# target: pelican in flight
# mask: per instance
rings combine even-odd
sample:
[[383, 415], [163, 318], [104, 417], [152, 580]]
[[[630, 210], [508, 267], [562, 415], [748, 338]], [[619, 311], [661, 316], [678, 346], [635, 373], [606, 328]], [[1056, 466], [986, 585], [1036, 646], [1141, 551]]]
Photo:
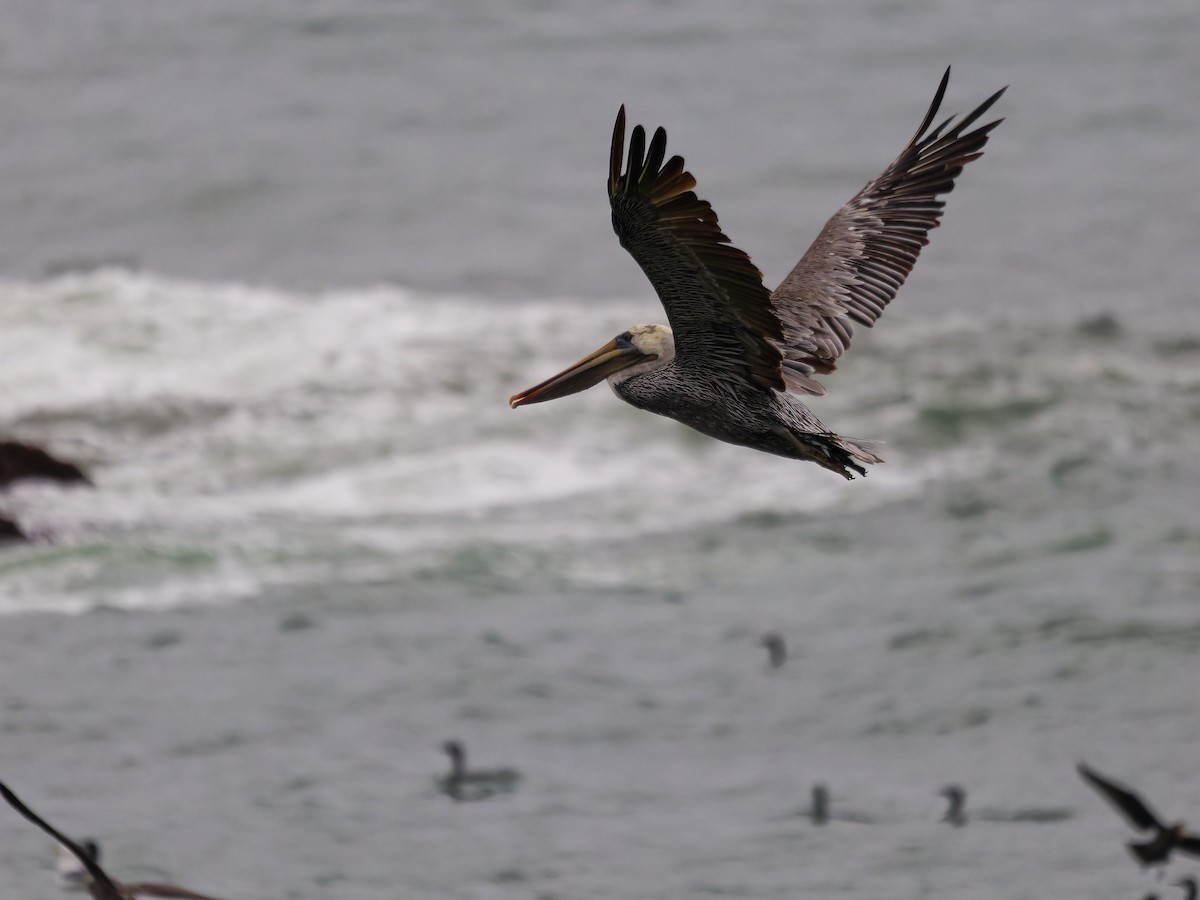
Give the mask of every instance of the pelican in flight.
[[850, 343], [855, 325], [872, 326], [904, 281], [941, 216], [943, 200], [965, 165], [978, 157], [1000, 119], [967, 131], [1005, 92], [998, 91], [955, 124], [953, 116], [931, 130], [949, 80], [948, 67], [924, 120], [902, 153], [831, 218], [801, 260], [773, 293], [763, 285], [761, 273], [721, 230], [714, 209], [694, 193], [696, 182], [679, 155], [666, 160], [666, 131], [658, 127], [648, 144], [643, 126], [635, 126], [625, 156], [625, 107], [618, 112], [612, 139], [608, 184], [614, 230], [658, 293], [670, 325], [636, 325], [559, 374], [509, 399], [512, 408], [567, 396], [607, 380], [619, 398], [639, 408], [670, 417], [714, 438], [785, 457], [811, 460], [850, 479], [881, 459], [871, 449], [825, 428], [798, 395], [822, 396], [826, 390], [813, 376], [831, 374]]

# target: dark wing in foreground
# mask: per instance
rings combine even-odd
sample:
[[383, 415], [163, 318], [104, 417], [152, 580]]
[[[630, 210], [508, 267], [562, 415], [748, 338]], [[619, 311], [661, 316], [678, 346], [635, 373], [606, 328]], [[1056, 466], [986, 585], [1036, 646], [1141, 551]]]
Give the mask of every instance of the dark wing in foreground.
[[53, 837], [73, 854], [85, 868], [92, 880], [89, 890], [96, 900], [125, 900], [125, 896], [86, 850], [43, 820], [24, 805], [8, 787], [0, 782], [0, 794], [18, 813]]
[[1124, 816], [1135, 829], [1142, 831], [1161, 830], [1163, 826], [1152, 810], [1134, 793], [1125, 787], [1102, 776], [1081, 762], [1077, 764], [1077, 770], [1083, 779], [1093, 786], [1106, 800]]
[[1176, 845], [1178, 850], [1189, 855], [1200, 858], [1200, 836], [1188, 834], [1180, 838]]
[[745, 253], [732, 246], [720, 228], [715, 210], [694, 194], [695, 178], [685, 170], [683, 158], [675, 155], [665, 162], [666, 132], [657, 128], [647, 150], [645, 129], [639, 125], [632, 130], [625, 172], [621, 173], [624, 154], [625, 112], [622, 105], [616, 120], [612, 142], [608, 187], [614, 231], [651, 282], [665, 309], [673, 331], [678, 363], [696, 365], [718, 376], [783, 390], [778, 346], [784, 337], [759, 272]]
[[925, 119], [901, 155], [832, 217], [800, 261], [770, 297], [784, 333], [783, 378], [789, 389], [822, 396], [826, 390], [809, 376], [830, 373], [851, 342], [853, 323], [871, 327], [908, 276], [932, 228], [937, 227], [945, 203], [936, 198], [951, 191], [964, 166], [981, 155], [989, 133], [1003, 120], [995, 120], [968, 133], [962, 133], [1000, 99], [1002, 88], [947, 131], [953, 116], [926, 134], [937, 113], [949, 81], [948, 67]]

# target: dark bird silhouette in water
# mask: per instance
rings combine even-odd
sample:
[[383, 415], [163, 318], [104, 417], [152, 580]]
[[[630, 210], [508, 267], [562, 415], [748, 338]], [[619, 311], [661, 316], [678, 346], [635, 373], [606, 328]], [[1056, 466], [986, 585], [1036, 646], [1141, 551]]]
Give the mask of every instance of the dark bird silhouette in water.
[[871, 824], [875, 822], [874, 818], [868, 814], [839, 808], [835, 811], [833, 807], [830, 790], [825, 783], [815, 783], [811, 789], [811, 798], [809, 808], [790, 815], [808, 818], [814, 825], [822, 826], [832, 822], [842, 822], [860, 824]]
[[965, 811], [966, 791], [959, 785], [951, 784], [942, 789], [938, 794], [948, 800], [948, 807], [941, 820], [957, 827], [963, 827], [968, 820]]
[[810, 817], [814, 825], [825, 825], [829, 819], [829, 794], [827, 786], [821, 782], [813, 786], [811, 793], [811, 800]]
[[482, 800], [503, 793], [509, 793], [515, 789], [520, 779], [520, 774], [512, 769], [506, 768], [486, 770], [468, 770], [466, 763], [466, 753], [462, 743], [456, 740], [449, 740], [443, 743], [443, 749], [450, 758], [451, 772], [437, 782], [442, 791], [455, 800], [464, 801]]
[[759, 644], [768, 651], [768, 663], [771, 669], [777, 669], [783, 666], [789, 657], [785, 641], [782, 635], [777, 632], [768, 632], [761, 637]]
[[[762, 283], [762, 275], [744, 252], [732, 246], [710, 204], [695, 194], [696, 181], [680, 156], [666, 156], [667, 132], [659, 127], [649, 139], [643, 126], [634, 126], [626, 149], [624, 106], [619, 110], [613, 130], [607, 184], [614, 231], [652, 284], [670, 324], [637, 324], [560, 373], [509, 398], [512, 408], [569, 396], [606, 380], [619, 398], [640, 409], [670, 417], [713, 438], [792, 459], [809, 460], [848, 479], [883, 460], [866, 444], [838, 435], [823, 424], [801, 398], [826, 394], [816, 377], [833, 373], [859, 327], [872, 327], [903, 284], [943, 213], [944, 199], [965, 167], [979, 157], [999, 119], [971, 128], [1003, 94], [998, 91], [965, 116], [934, 124], [949, 81], [947, 68], [924, 119], [899, 156], [830, 218], [802, 258], [773, 292]], [[555, 340], [545, 333], [537, 341], [544, 348]]]
[[145, 883], [123, 884], [110, 878], [99, 864], [99, 849], [93, 840], [80, 845], [56, 829], [32, 811], [4, 784], [0, 782], [0, 794], [18, 813], [54, 838], [75, 857], [86, 873], [84, 881], [93, 900], [137, 900], [149, 897], [176, 898], [180, 900], [217, 900], [213, 897], [196, 893], [173, 885]]
[[1200, 857], [1200, 836], [1188, 833], [1182, 822], [1166, 825], [1138, 795], [1128, 788], [1098, 773], [1080, 761], [1076, 767], [1080, 775], [1125, 818], [1134, 829], [1140, 832], [1153, 832], [1148, 841], [1128, 841], [1127, 848], [1142, 867], [1165, 864], [1174, 850], [1193, 856]]

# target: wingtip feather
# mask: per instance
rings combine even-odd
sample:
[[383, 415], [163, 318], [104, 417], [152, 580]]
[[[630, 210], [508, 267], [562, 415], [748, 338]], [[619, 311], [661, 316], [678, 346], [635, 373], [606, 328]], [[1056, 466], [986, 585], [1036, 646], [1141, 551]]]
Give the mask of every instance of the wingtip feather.
[[613, 135], [610, 147], [610, 156], [608, 190], [610, 197], [615, 195], [620, 176], [620, 171], [624, 148], [625, 120], [626, 116], [624, 103], [619, 109], [614, 125]]

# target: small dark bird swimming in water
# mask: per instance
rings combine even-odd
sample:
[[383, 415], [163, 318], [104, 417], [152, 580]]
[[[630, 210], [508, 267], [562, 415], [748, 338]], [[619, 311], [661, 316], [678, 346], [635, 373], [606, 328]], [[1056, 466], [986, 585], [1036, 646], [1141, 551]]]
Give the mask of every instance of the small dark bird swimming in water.
[[86, 878], [82, 879], [93, 900], [137, 900], [149, 897], [174, 898], [178, 900], [217, 900], [209, 896], [196, 893], [173, 885], [145, 883], [124, 884], [111, 879], [99, 864], [99, 847], [93, 840], [80, 844], [67, 837], [30, 810], [6, 785], [0, 782], [0, 795], [21, 815], [57, 840], [59, 844], [72, 854], [86, 873]]
[[782, 635], [777, 632], [770, 632], [763, 635], [759, 643], [768, 651], [768, 661], [770, 668], [775, 669], [782, 667], [788, 659], [788, 653], [785, 641]]
[[715, 211], [693, 191], [696, 181], [679, 155], [666, 159], [666, 131], [659, 127], [648, 144], [643, 126], [633, 128], [626, 158], [624, 106], [618, 113], [611, 143], [608, 188], [614, 231], [653, 285], [671, 324], [636, 325], [559, 374], [509, 398], [511, 408], [568, 396], [607, 379], [617, 396], [638, 408], [670, 417], [713, 438], [788, 458], [810, 460], [849, 479], [865, 473], [864, 465], [883, 462], [871, 448], [828, 430], [799, 397], [824, 395], [825, 389], [814, 377], [832, 373], [849, 346], [856, 326], [872, 327], [906, 279], [942, 214], [943, 200], [966, 165], [979, 157], [999, 119], [967, 131], [1002, 95], [1000, 90], [955, 123], [952, 116], [932, 129], [950, 77], [947, 69], [925, 118], [901, 154], [830, 219], [797, 265], [772, 293], [763, 285], [760, 271], [722, 232]]
[[1127, 842], [1127, 848], [1142, 867], [1167, 863], [1173, 850], [1200, 858], [1200, 836], [1188, 833], [1182, 821], [1167, 826], [1138, 795], [1128, 788], [1098, 773], [1080, 761], [1076, 767], [1080, 775], [1124, 817], [1135, 830], [1142, 832], [1154, 832], [1150, 840], [1142, 842], [1132, 841]]
[[468, 771], [466, 764], [466, 752], [460, 741], [448, 740], [443, 745], [443, 750], [450, 756], [451, 770], [448, 775], [438, 780], [438, 784], [444, 793], [456, 800], [465, 801], [486, 799], [497, 794], [510, 792], [515, 789], [521, 774], [510, 768]]
[[829, 819], [829, 794], [827, 786], [823, 782], [813, 786], [811, 793], [811, 802], [810, 817], [814, 825], [825, 825]]
[[942, 820], [956, 827], [963, 827], [967, 821], [965, 810], [966, 791], [960, 786], [952, 784], [942, 788], [939, 794], [947, 799], [949, 804]]

